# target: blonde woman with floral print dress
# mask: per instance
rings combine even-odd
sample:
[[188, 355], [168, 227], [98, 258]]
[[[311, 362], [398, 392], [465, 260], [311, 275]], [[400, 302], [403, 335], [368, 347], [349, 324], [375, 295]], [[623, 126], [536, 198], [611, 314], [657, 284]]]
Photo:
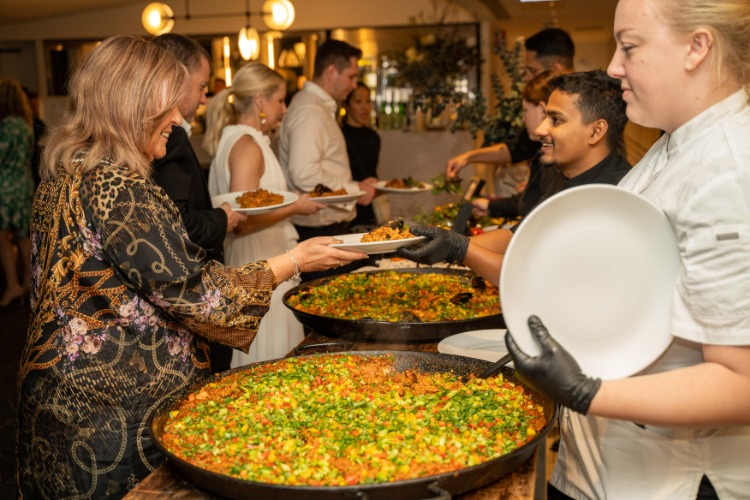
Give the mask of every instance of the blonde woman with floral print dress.
[[23, 498], [121, 498], [165, 459], [153, 445], [146, 425], [152, 412], [168, 395], [210, 374], [205, 340], [213, 340], [247, 351], [276, 285], [299, 271], [326, 269], [367, 256], [330, 247], [333, 237], [310, 240], [285, 253], [233, 269], [213, 261], [203, 263], [204, 251], [188, 239], [178, 209], [150, 178], [151, 161], [164, 155], [169, 134], [183, 120], [176, 106], [188, 79], [185, 70], [168, 52], [141, 38], [122, 36], [108, 39], [90, 53], [70, 82], [71, 115], [64, 125], [51, 131], [44, 150], [42, 181], [36, 195], [32, 217], [32, 316], [19, 374], [18, 487]]

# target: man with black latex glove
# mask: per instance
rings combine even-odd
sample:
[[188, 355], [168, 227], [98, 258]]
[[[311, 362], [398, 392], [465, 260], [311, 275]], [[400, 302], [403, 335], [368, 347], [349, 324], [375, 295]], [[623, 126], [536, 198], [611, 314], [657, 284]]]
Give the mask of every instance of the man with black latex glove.
[[[539, 161], [560, 171], [553, 181], [549, 183], [537, 202], [537, 206], [547, 199], [566, 189], [589, 184], [617, 184], [631, 167], [617, 150], [627, 119], [621, 82], [608, 76], [602, 71], [589, 71], [558, 76], [549, 83], [552, 89], [546, 108], [546, 116], [535, 132], [543, 144]], [[446, 238], [446, 242], [425, 242], [423, 247], [414, 248], [411, 254], [429, 263], [437, 262], [442, 253], [454, 253], [453, 247], [462, 249], [459, 258], [453, 258], [494, 285], [499, 286], [502, 264], [516, 227], [485, 232], [467, 239], [452, 233], [450, 239], [436, 228], [424, 234], [428, 240], [435, 234]], [[405, 251], [399, 255], [412, 259], [411, 255]], [[454, 242], [447, 248], [442, 248], [448, 241]]]
[[427, 238], [426, 242], [417, 246], [398, 248], [397, 255], [417, 262], [430, 265], [444, 261], [452, 263], [463, 264], [469, 245], [469, 238], [452, 231], [433, 226], [416, 223], [408, 223], [409, 231], [416, 236], [423, 236]]
[[530, 316], [528, 320], [529, 328], [534, 339], [539, 343], [542, 353], [532, 358], [520, 350], [509, 331], [505, 334], [505, 341], [509, 352], [512, 356], [516, 372], [532, 386], [558, 403], [575, 411], [585, 415], [588, 411], [591, 402], [601, 385], [601, 380], [597, 378], [591, 378], [583, 374], [576, 360], [559, 344], [550, 336], [546, 328], [537, 316]]

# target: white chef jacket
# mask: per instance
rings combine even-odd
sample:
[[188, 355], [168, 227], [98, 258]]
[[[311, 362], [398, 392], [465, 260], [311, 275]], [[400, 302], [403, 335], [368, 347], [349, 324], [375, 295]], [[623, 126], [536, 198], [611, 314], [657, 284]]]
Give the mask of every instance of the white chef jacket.
[[[338, 108], [336, 101], [324, 90], [313, 82], [306, 82], [302, 90], [295, 95], [282, 122], [279, 140], [279, 159], [291, 188], [304, 192], [311, 192], [317, 184], [321, 183], [334, 190], [344, 188], [349, 193], [359, 192], [359, 183], [352, 178], [345, 139], [335, 116]], [[292, 221], [299, 226], [318, 227], [351, 220], [356, 216], [355, 201], [332, 208], [326, 208], [313, 215], [292, 217]]]
[[[657, 373], [702, 362], [701, 344], [732, 345], [750, 345], [750, 107], [746, 90], [740, 90], [697, 116], [670, 135], [664, 135], [620, 183], [621, 187], [639, 193], [657, 204], [668, 216], [677, 237], [682, 264], [673, 299], [671, 327], [675, 339], [663, 356], [642, 373]], [[560, 420], [561, 442], [558, 458], [551, 481], [556, 488], [574, 498], [620, 499], [647, 498], [687, 499], [695, 498], [702, 475], [708, 476], [720, 498], [750, 498], [750, 426], [704, 429], [639, 426], [631, 422], [581, 415], [565, 409]]]

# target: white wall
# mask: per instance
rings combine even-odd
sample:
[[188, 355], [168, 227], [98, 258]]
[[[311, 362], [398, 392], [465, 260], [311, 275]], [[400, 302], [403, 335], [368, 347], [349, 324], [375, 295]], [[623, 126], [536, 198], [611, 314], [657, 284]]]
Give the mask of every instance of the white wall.
[[30, 90], [39, 93], [39, 86], [37, 80], [37, 65], [35, 47], [35, 43], [26, 41], [20, 41], [18, 42], [0, 42], [0, 76], [18, 80]]

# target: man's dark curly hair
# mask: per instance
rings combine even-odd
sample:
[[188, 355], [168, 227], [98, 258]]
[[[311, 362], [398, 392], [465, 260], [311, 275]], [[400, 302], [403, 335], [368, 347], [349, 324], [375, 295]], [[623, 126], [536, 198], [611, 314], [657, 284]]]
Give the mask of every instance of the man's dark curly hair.
[[575, 97], [575, 102], [582, 115], [583, 120], [588, 124], [603, 118], [608, 123], [607, 144], [612, 150], [617, 147], [621, 139], [627, 121], [626, 110], [626, 104], [623, 100], [620, 80], [611, 77], [601, 70], [571, 73], [556, 77], [551, 83], [551, 88]]

